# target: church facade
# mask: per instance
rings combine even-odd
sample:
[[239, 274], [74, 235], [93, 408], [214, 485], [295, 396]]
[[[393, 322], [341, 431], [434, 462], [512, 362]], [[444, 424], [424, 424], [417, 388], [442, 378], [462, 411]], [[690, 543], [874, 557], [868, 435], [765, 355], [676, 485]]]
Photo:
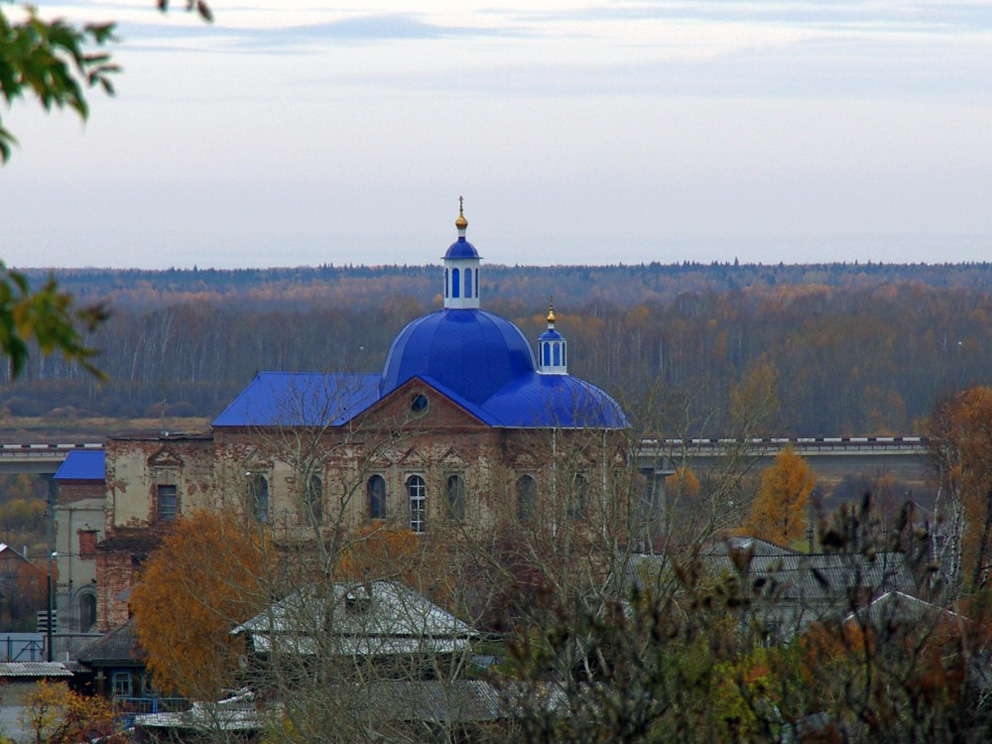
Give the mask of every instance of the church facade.
[[547, 526], [552, 532], [566, 522], [602, 534], [622, 534], [629, 518], [626, 490], [615, 473], [626, 466], [628, 419], [619, 404], [599, 388], [568, 373], [569, 349], [549, 307], [547, 328], [533, 346], [513, 323], [482, 309], [483, 269], [478, 251], [466, 238], [467, 222], [459, 208], [457, 239], [443, 255], [443, 308], [409, 323], [394, 340], [381, 373], [262, 373], [212, 422], [209, 434], [112, 439], [107, 443], [105, 488], [106, 526], [97, 557], [98, 626], [108, 628], [127, 620], [126, 596], [146, 555], [156, 547], [178, 517], [200, 509], [233, 508], [270, 529], [275, 540], [298, 544], [335, 530], [347, 530], [380, 523], [426, 535], [441, 529], [488, 530], [507, 521]]

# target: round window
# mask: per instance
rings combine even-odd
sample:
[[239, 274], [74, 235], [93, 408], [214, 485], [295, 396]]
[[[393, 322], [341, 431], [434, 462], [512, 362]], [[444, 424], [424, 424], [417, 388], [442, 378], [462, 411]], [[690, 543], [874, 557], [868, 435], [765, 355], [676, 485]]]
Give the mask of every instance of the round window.
[[415, 414], [424, 414], [428, 410], [429, 402], [426, 396], [422, 394], [416, 394], [411, 401], [411, 411]]

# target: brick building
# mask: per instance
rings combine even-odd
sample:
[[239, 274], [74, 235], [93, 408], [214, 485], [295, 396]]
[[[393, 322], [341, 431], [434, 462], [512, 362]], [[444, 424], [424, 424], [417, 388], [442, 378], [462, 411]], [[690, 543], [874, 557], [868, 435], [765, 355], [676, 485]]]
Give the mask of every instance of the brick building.
[[261, 372], [212, 423], [210, 434], [113, 439], [106, 449], [106, 534], [98, 549], [99, 623], [108, 628], [127, 620], [126, 604], [119, 600], [133, 583], [140, 564], [178, 515], [205, 508], [234, 507], [271, 528], [276, 540], [311, 540], [322, 531], [354, 528], [376, 519], [423, 534], [444, 523], [485, 530], [504, 520], [574, 520], [600, 532], [625, 529], [626, 506], [612, 482], [611, 470], [627, 458], [623, 434], [629, 423], [621, 407], [602, 390], [567, 373], [567, 345], [549, 308], [547, 329], [537, 340], [537, 360], [530, 343], [513, 323], [480, 309], [480, 255], [466, 239], [467, 221], [459, 210], [457, 239], [444, 254], [443, 309], [412, 321], [396, 336], [381, 374]]

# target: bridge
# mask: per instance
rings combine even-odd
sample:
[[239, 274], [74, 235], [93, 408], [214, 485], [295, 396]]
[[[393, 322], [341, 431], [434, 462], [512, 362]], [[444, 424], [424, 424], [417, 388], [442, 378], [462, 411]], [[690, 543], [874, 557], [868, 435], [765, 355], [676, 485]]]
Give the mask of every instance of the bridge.
[[638, 467], [653, 483], [674, 472], [675, 467], [687, 466], [700, 472], [718, 466], [728, 458], [745, 459], [752, 472], [758, 472], [772, 464], [776, 455], [788, 446], [805, 459], [816, 476], [819, 487], [828, 490], [846, 476], [861, 474], [868, 476], [886, 474], [905, 486], [909, 494], [926, 502], [931, 501], [933, 486], [927, 481], [930, 464], [927, 438], [918, 436], [896, 437], [808, 437], [786, 438], [777, 437], [740, 440], [730, 438], [646, 439], [641, 441], [637, 455]]
[[78, 450], [102, 450], [105, 445], [101, 442], [89, 442], [85, 443], [64, 443], [0, 444], [0, 473], [25, 473], [49, 476], [53, 475], [69, 453]]

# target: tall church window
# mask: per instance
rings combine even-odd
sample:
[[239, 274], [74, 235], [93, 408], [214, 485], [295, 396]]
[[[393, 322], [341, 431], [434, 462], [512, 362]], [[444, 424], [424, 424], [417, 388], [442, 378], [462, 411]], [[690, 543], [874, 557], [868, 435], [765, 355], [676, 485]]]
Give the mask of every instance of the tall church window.
[[445, 298], [449, 297], [449, 271], [446, 267], [444, 271], [445, 283]]
[[316, 475], [312, 475], [308, 483], [306, 494], [306, 505], [308, 513], [308, 519], [312, 518], [313, 522], [317, 524], [321, 524], [323, 517], [323, 484], [321, 478]]
[[465, 298], [472, 298], [472, 269], [466, 268], [464, 272]]
[[454, 298], [460, 298], [460, 274], [459, 269], [455, 268], [451, 271], [452, 279], [452, 292], [451, 296]]
[[413, 475], [407, 480], [407, 485], [410, 509], [410, 528], [415, 533], [424, 533], [425, 529], [426, 507], [426, 485], [424, 479], [418, 475]]
[[543, 357], [542, 364], [546, 367], [550, 367], [551, 362], [550, 357], [550, 343], [542, 343], [543, 353]]
[[479, 298], [479, 269], [476, 269], [475, 274], [475, 296]]
[[561, 362], [560, 361], [560, 344], [556, 342], [554, 345], [554, 362], [553, 362], [555, 366], [559, 366]]
[[465, 484], [463, 478], [459, 475], [455, 474], [448, 477], [447, 482], [447, 515], [450, 520], [456, 522], [463, 522], [465, 515]]
[[536, 509], [536, 481], [534, 477], [530, 475], [523, 475], [517, 481], [516, 485], [517, 507], [517, 516], [520, 521], [529, 521], [534, 518]]
[[269, 520], [269, 485], [268, 480], [263, 474], [250, 474], [248, 487], [249, 491], [249, 506], [253, 518], [260, 523], [267, 523]]
[[177, 485], [159, 484], [156, 487], [156, 501], [157, 517], [159, 521], [175, 521], [177, 514], [178, 507], [177, 494]]
[[96, 624], [97, 603], [96, 596], [88, 592], [83, 594], [79, 598], [80, 632], [87, 633]]
[[386, 483], [384, 477], [376, 473], [368, 479], [367, 486], [367, 490], [369, 514], [369, 519], [380, 520], [386, 519]]

